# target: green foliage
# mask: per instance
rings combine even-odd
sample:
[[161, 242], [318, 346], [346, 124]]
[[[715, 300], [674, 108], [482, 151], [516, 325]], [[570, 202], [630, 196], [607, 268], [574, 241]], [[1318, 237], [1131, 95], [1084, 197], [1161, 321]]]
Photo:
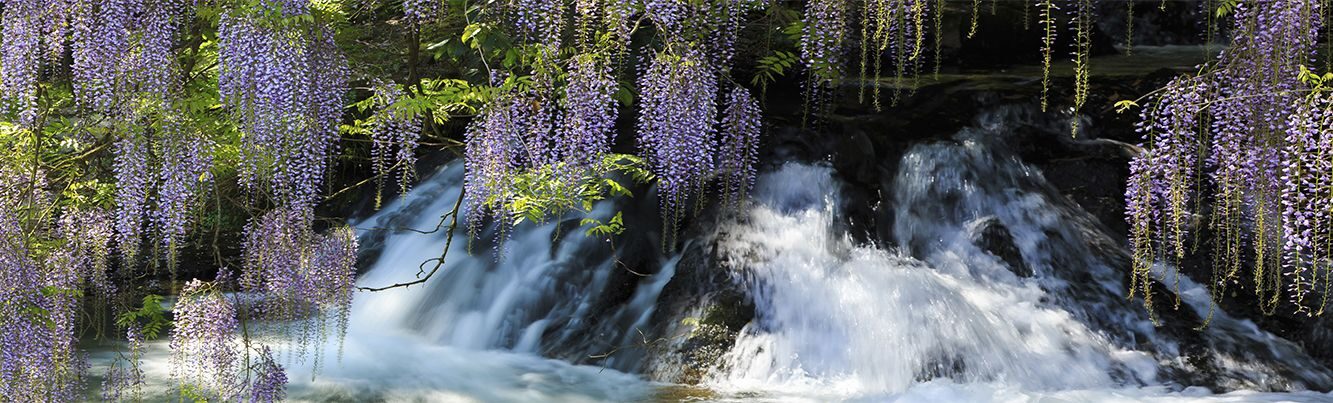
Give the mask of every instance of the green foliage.
[[[573, 211], [592, 212], [595, 203], [613, 197], [633, 197], [632, 192], [614, 176], [628, 179], [634, 183], [648, 183], [654, 179], [645, 161], [636, 156], [620, 154], [608, 154], [598, 164], [583, 172], [566, 172], [566, 165], [555, 165], [532, 169], [517, 175], [512, 179], [507, 193], [492, 196], [486, 204], [509, 214], [510, 223], [517, 225], [526, 221], [541, 223]], [[608, 223], [585, 220], [584, 225], [595, 225], [590, 234], [617, 234], [625, 230], [619, 214]]]
[[1299, 66], [1298, 80], [1308, 85], [1314, 93], [1326, 91], [1330, 89], [1328, 84], [1333, 83], [1333, 72], [1328, 72], [1322, 75], [1312, 71], [1305, 65]]
[[162, 306], [163, 296], [149, 294], [145, 296], [140, 307], [136, 309], [122, 313], [117, 317], [115, 322], [118, 327], [125, 328], [136, 325], [140, 328], [143, 335], [151, 341], [161, 336], [161, 332], [170, 322], [166, 318]]
[[1219, 18], [1228, 16], [1235, 11], [1236, 7], [1240, 4], [1241, 0], [1217, 0], [1215, 15]]
[[[497, 88], [484, 85], [474, 85], [465, 80], [455, 79], [423, 79], [418, 86], [409, 86], [409, 95], [389, 105], [386, 100], [374, 96], [351, 103], [350, 108], [365, 113], [377, 107], [383, 106], [387, 109], [408, 116], [430, 119], [437, 124], [446, 123], [455, 116], [474, 114], [494, 97]], [[358, 119], [351, 124], [342, 126], [344, 133], [366, 136], [370, 125], [373, 121]]]
[[1117, 113], [1124, 113], [1134, 108], [1140, 107], [1136, 101], [1132, 100], [1122, 100], [1115, 103], [1114, 106]]
[[780, 77], [784, 76], [787, 71], [799, 64], [799, 59], [797, 55], [791, 52], [780, 50], [775, 50], [771, 55], [763, 57], [757, 61], [754, 75], [750, 83], [765, 89], [769, 84], [774, 82]]
[[180, 387], [179, 393], [181, 401], [188, 401], [196, 403], [209, 403], [208, 393], [203, 388], [190, 384], [182, 384]]
[[609, 220], [605, 222], [594, 218], [584, 218], [579, 225], [589, 227], [584, 233], [589, 236], [606, 237], [622, 234], [626, 228], [623, 222], [623, 212], [617, 212], [617, 214]]

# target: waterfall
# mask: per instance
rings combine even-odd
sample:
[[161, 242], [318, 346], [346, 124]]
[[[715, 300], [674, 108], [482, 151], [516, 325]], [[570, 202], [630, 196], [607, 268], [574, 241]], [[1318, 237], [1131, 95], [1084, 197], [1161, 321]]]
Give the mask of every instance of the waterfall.
[[[288, 363], [291, 401], [616, 402], [689, 398], [725, 401], [1195, 401], [1319, 401], [1330, 397], [1316, 393], [1272, 394], [1255, 392], [1329, 387], [1329, 371], [1291, 343], [1218, 310], [1206, 330], [1194, 330], [1211, 307], [1207, 289], [1185, 277], [1180, 282], [1181, 309], [1156, 327], [1140, 304], [1126, 296], [1126, 251], [1096, 220], [1047, 184], [1042, 173], [1003, 149], [1000, 123], [962, 131], [951, 140], [917, 145], [907, 151], [879, 201], [891, 214], [891, 235], [877, 243], [856, 239], [845, 213], [850, 186], [828, 164], [788, 162], [760, 176], [750, 202], [733, 211], [705, 215], [686, 232], [679, 252], [662, 254], [648, 227], [634, 222], [619, 244], [583, 234], [579, 214], [547, 223], [520, 225], [497, 240], [495, 232], [458, 233], [437, 273], [421, 285], [357, 294], [345, 340], [324, 345], [316, 360]], [[461, 193], [462, 166], [452, 162], [371, 217], [353, 222], [371, 254], [358, 285], [376, 287], [416, 280], [432, 271], [446, 244], [448, 216]], [[719, 348], [696, 389], [659, 384], [681, 360], [662, 359], [686, 344], [675, 339], [697, 325], [698, 308], [677, 309], [716, 287], [718, 277], [753, 304], [753, 317]], [[145, 362], [150, 400], [170, 400], [173, 394], [165, 342], [151, 342]], [[629, 199], [599, 202], [587, 217], [601, 219], [632, 210]], [[94, 371], [104, 370], [113, 352], [95, 353]], [[1243, 391], [1214, 396], [1215, 389]]]
[[[636, 377], [609, 368], [633, 368], [640, 357], [617, 350], [641, 336], [637, 330], [646, 328], [659, 294], [674, 274], [674, 260], [665, 260], [653, 275], [628, 275], [634, 282], [624, 303], [610, 307], [602, 301], [610, 294], [623, 292], [625, 272], [603, 239], [586, 236], [578, 224], [580, 216], [542, 224], [523, 224], [509, 232], [498, 250], [483, 242], [470, 245], [462, 221], [440, 270], [423, 284], [377, 292], [359, 292], [354, 303], [342, 363], [326, 363], [324, 368], [299, 367], [297, 375], [318, 371], [314, 381], [298, 379], [293, 384], [296, 398], [313, 400], [502, 401], [629, 401], [646, 393], [647, 385]], [[357, 284], [378, 287], [416, 280], [432, 270], [446, 245], [448, 221], [441, 221], [459, 199], [463, 179], [461, 163], [451, 163], [413, 190], [368, 218], [352, 223], [379, 253]], [[605, 221], [616, 207], [606, 201], [588, 215]], [[603, 356], [598, 366], [570, 365]], [[482, 241], [492, 233], [481, 233]]]
[[[359, 295], [360, 310], [375, 313], [366, 317], [367, 326], [405, 328], [439, 344], [468, 349], [504, 349], [519, 352], [597, 355], [614, 349], [636, 329], [644, 328], [659, 293], [673, 274], [674, 264], [668, 260], [655, 274], [641, 278], [628, 303], [608, 313], [599, 301], [621, 284], [611, 284], [624, 270], [604, 239], [586, 236], [578, 224], [582, 215], [539, 225], [526, 224], [510, 231], [497, 250], [488, 245], [468, 245], [466, 228], [460, 228], [439, 272], [422, 286]], [[428, 183], [391, 204], [371, 218], [353, 224], [364, 231], [385, 231], [380, 256], [358, 283], [364, 285], [387, 285], [417, 279], [423, 269], [431, 269], [446, 243], [447, 231], [439, 228], [441, 215], [451, 210], [461, 192], [462, 164], [451, 164]], [[605, 221], [614, 213], [612, 203], [601, 203], [589, 215]], [[619, 355], [610, 357], [603, 365], [615, 368], [630, 365]], [[586, 340], [587, 334], [599, 334], [601, 343]]]
[[[1142, 307], [1127, 299], [1123, 274], [1115, 269], [1125, 254], [1088, 216], [1047, 186], [1039, 171], [989, 145], [990, 133], [967, 129], [953, 141], [915, 146], [905, 154], [893, 184], [895, 247], [855, 244], [840, 217], [841, 185], [831, 167], [790, 163], [760, 179], [752, 209], [728, 223], [718, 242], [725, 264], [754, 298], [758, 315], [743, 331], [708, 384], [720, 390], [798, 395], [820, 400], [857, 398], [913, 400], [939, 392], [940, 382], [955, 385], [933, 399], [992, 400], [970, 394], [979, 388], [998, 397], [1006, 393], [1062, 395], [1065, 391], [1140, 388], [1126, 393], [1154, 395], [1192, 385], [1187, 374], [1202, 371], [1221, 375], [1217, 385], [1261, 389], [1286, 389], [1330, 385], [1326, 371], [1292, 344], [1222, 314], [1203, 332], [1185, 336], [1203, 339], [1211, 359], [1208, 367], [1187, 363], [1179, 340], [1158, 333]], [[1183, 289], [1195, 310], [1207, 308], [1207, 292], [1188, 282]]]

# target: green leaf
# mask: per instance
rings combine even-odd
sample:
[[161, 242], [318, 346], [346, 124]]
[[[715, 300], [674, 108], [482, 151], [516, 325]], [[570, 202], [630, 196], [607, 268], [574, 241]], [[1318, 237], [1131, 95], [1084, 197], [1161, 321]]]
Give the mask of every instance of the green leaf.
[[1122, 100], [1115, 103], [1116, 113], [1123, 113], [1133, 108], [1136, 108], [1140, 106], [1134, 101], [1132, 100]]

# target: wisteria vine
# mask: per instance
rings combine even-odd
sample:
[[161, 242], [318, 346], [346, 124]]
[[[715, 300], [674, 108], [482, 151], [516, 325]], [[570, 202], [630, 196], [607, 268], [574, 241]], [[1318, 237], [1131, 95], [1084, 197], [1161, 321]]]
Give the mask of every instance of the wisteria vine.
[[1141, 288], [1148, 305], [1155, 264], [1165, 260], [1179, 277], [1179, 267], [1195, 248], [1188, 243], [1199, 238], [1206, 225], [1210, 233], [1213, 273], [1211, 284], [1214, 302], [1225, 296], [1230, 287], [1241, 282], [1241, 268], [1247, 261], [1252, 267], [1251, 289], [1257, 296], [1262, 310], [1272, 315], [1283, 303], [1284, 290], [1291, 310], [1310, 315], [1322, 314], [1326, 306], [1330, 273], [1330, 226], [1333, 222], [1333, 196], [1328, 190], [1333, 181], [1330, 144], [1330, 98], [1322, 76], [1311, 73], [1305, 66], [1312, 61], [1322, 25], [1322, 1], [1295, 1], [1260, 5], [1238, 2], [1229, 11], [1234, 19], [1232, 45], [1199, 74], [1178, 78], [1156, 93], [1141, 115], [1140, 131], [1144, 137], [1145, 152], [1131, 163], [1126, 212], [1135, 254], [1135, 288]]

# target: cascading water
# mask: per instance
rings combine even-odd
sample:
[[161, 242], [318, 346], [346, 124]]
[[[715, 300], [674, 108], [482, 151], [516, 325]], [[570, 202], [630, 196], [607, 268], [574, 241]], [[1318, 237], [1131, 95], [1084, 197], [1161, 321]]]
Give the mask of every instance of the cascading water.
[[[1217, 375], [1216, 384], [1230, 388], [1297, 389], [1330, 385], [1328, 372], [1293, 345], [1222, 314], [1202, 333], [1194, 333], [1207, 347], [1209, 367], [1202, 369], [1181, 353], [1180, 342], [1158, 334], [1142, 308], [1126, 298], [1123, 276], [1112, 268], [1124, 252], [1102, 234], [1090, 218], [1050, 189], [1036, 170], [986, 145], [993, 134], [966, 130], [954, 142], [916, 146], [904, 156], [892, 190], [897, 249], [854, 244], [839, 217], [841, 187], [830, 167], [790, 164], [760, 179], [753, 208], [720, 232], [719, 249], [725, 262], [754, 298], [758, 315], [745, 329], [708, 384], [720, 390], [814, 399], [1005, 400], [1043, 395], [1075, 397], [1084, 400], [1185, 396], [1166, 392], [1190, 385], [1189, 372], [1204, 371]], [[1185, 298], [1194, 309], [1208, 309], [1207, 293], [1188, 283]], [[988, 235], [997, 231], [1017, 256], [999, 256]], [[1279, 398], [1246, 394], [1245, 399]]]
[[[672, 400], [678, 392], [631, 373], [664, 374], [661, 346], [672, 343], [671, 329], [692, 326], [687, 313], [668, 313], [658, 305], [676, 298], [702, 270], [723, 271], [753, 302], [754, 316], [702, 379], [705, 390], [688, 393], [695, 398], [728, 401], [889, 401], [1143, 401], [1320, 401], [1330, 397], [1314, 393], [1270, 394], [1243, 391], [1219, 396], [1195, 385], [1233, 389], [1298, 389], [1333, 385], [1329, 372], [1293, 345], [1219, 312], [1206, 330], [1171, 333], [1155, 327], [1141, 306], [1125, 297], [1124, 250], [1087, 214], [1046, 185], [1041, 173], [987, 142], [1001, 137], [1002, 124], [964, 131], [954, 141], [915, 146], [905, 154], [883, 204], [893, 212], [893, 245], [869, 245], [854, 241], [842, 212], [846, 187], [828, 165], [789, 163], [761, 177], [750, 203], [712, 228], [695, 229], [681, 254], [639, 257], [633, 271], [621, 262], [629, 252], [583, 234], [576, 219], [515, 228], [498, 258], [482, 238], [472, 251], [460, 232], [439, 272], [422, 285], [357, 295], [345, 342], [323, 346], [324, 364], [288, 362], [292, 401], [451, 401], [480, 402]], [[459, 198], [463, 169], [455, 162], [373, 216], [356, 223], [364, 241], [379, 253], [358, 284], [375, 287], [414, 280], [432, 267], [446, 241], [440, 218]], [[150, 345], [144, 368], [151, 380], [150, 399], [172, 396], [164, 342]], [[1181, 297], [1196, 318], [1208, 313], [1208, 292], [1183, 278]], [[627, 207], [607, 201], [590, 214], [602, 219]], [[649, 237], [632, 227], [626, 237]]]
[[[604, 240], [585, 236], [576, 219], [513, 229], [498, 256], [490, 250], [470, 251], [461, 228], [439, 272], [422, 285], [357, 295], [347, 339], [358, 356], [352, 363], [330, 365], [309, 385], [296, 384], [296, 390], [308, 390], [316, 400], [345, 396], [358, 400], [384, 398], [395, 400], [519, 401], [546, 400], [576, 401], [633, 400], [647, 392], [646, 384], [635, 377], [603, 368], [567, 364], [598, 358], [602, 367], [633, 369], [640, 357], [633, 352], [618, 350], [640, 336], [653, 312], [658, 295], [674, 274], [675, 260], [666, 260], [655, 274], [640, 277], [624, 302], [609, 309], [601, 300], [625, 284], [616, 281], [616, 271], [623, 271]], [[457, 162], [372, 217], [354, 224], [368, 237], [380, 239], [381, 255], [357, 283], [366, 286], [382, 286], [418, 279], [439, 258], [448, 233], [440, 228], [442, 212], [450, 211], [460, 195], [463, 169]], [[589, 215], [609, 219], [610, 203], [604, 203]]]

